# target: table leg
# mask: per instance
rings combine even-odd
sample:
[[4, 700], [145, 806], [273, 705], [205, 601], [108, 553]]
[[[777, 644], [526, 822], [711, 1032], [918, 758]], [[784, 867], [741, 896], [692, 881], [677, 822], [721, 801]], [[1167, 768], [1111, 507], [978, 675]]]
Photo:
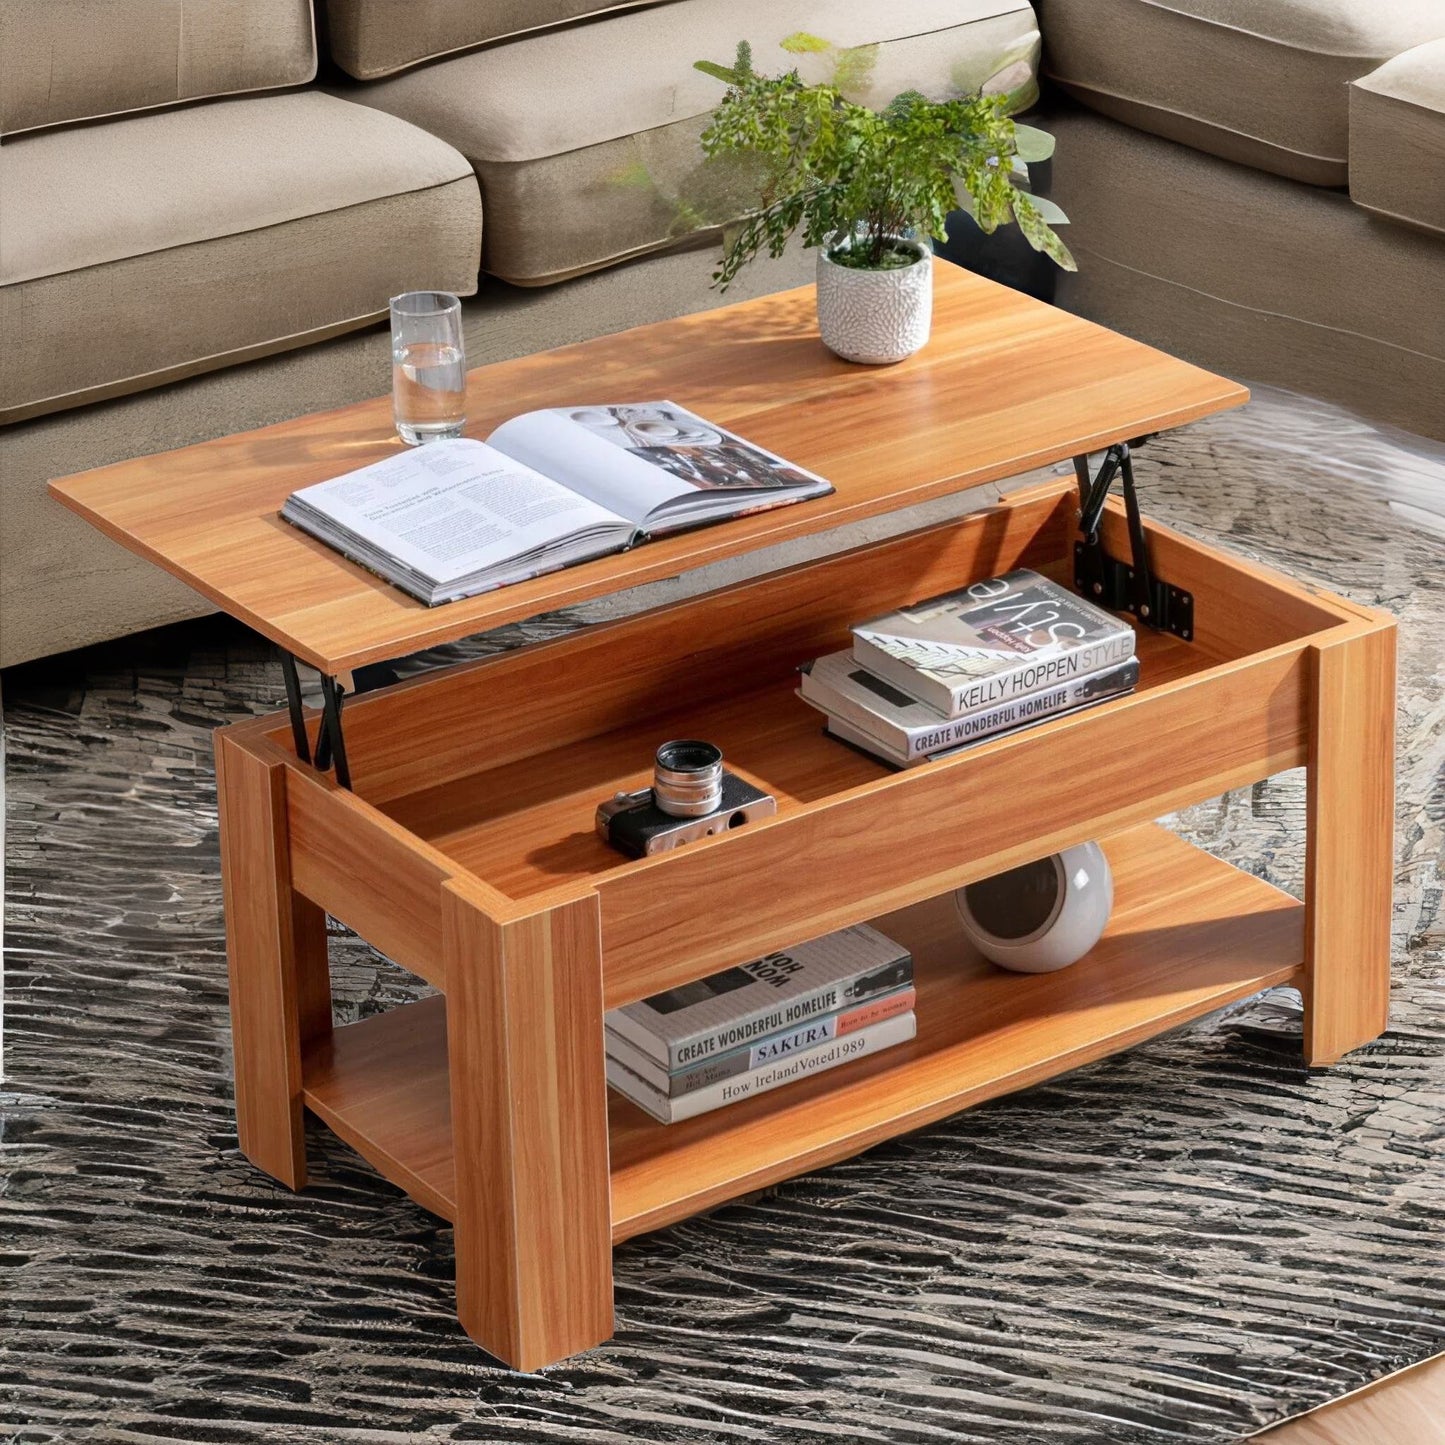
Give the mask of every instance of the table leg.
[[443, 886], [443, 937], [456, 1187], [455, 1227], [458, 1312], [465, 1330], [484, 1348], [516, 1369], [531, 1370], [596, 1345], [612, 1334], [611, 1236], [599, 905], [595, 895], [537, 913], [497, 923], [470, 894], [466, 879], [452, 879]]
[[218, 732], [216, 753], [223, 881], [226, 918], [237, 1122], [240, 1148], [256, 1165], [295, 1190], [306, 1184], [302, 1097], [302, 1047], [331, 1029], [331, 1001], [324, 912], [291, 888], [285, 800], [285, 766], [256, 757]]
[[1395, 735], [1395, 629], [1389, 626], [1312, 647], [1313, 693], [1308, 780], [1306, 894], [1305, 1058], [1310, 1065], [1325, 1065], [1384, 1032], [1388, 1014], [1393, 868]]

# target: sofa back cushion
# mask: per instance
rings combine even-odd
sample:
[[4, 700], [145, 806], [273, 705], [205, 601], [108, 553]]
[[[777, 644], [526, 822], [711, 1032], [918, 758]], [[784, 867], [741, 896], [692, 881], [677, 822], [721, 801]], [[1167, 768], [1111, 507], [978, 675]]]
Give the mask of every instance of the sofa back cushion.
[[514, 285], [551, 284], [634, 256], [712, 235], [747, 206], [725, 181], [726, 169], [699, 170], [698, 137], [726, 88], [693, 68], [697, 58], [729, 61], [740, 38], [750, 40], [758, 69], [771, 73], [796, 66], [811, 79], [827, 74], [832, 63], [819, 56], [791, 56], [778, 43], [794, 32], [811, 29], [841, 47], [878, 45], [869, 86], [853, 88], [880, 106], [907, 88], [938, 96], [980, 88], [1011, 89], [1031, 79], [1040, 41], [1029, 0], [679, 0], [519, 38], [345, 90], [347, 98], [391, 113], [445, 140], [470, 160], [481, 181], [487, 213], [483, 267]]
[[334, 336], [383, 317], [391, 296], [413, 287], [470, 293], [476, 289], [482, 222], [478, 183], [467, 161], [444, 142], [388, 115], [308, 89], [231, 99], [16, 137], [0, 148], [0, 186], [6, 200], [0, 273], [0, 425], [145, 388]]
[[425, 60], [492, 41], [614, 10], [638, 8], [664, 0], [322, 0], [329, 53], [339, 66], [356, 79], [371, 79], [389, 75]]
[[1351, 198], [1359, 205], [1388, 218], [1445, 237], [1445, 41], [1443, 37], [1397, 55], [1351, 85], [1349, 105], [1349, 186]]
[[315, 78], [316, 64], [315, 32], [310, 0], [111, 0], [0, 0], [0, 132], [8, 134], [74, 121], [94, 119], [186, 101], [301, 84]]
[[1445, 34], [1445, 0], [1042, 0], [1040, 10], [1045, 43], [1044, 71], [1078, 100], [1117, 120], [1202, 151], [1311, 184], [1342, 187], [1347, 181], [1349, 83], [1403, 50]]

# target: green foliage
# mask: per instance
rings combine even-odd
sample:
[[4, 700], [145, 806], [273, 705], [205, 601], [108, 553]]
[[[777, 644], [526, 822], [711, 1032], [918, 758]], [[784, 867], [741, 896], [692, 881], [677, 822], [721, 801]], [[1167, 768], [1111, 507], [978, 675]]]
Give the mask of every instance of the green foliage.
[[729, 87], [700, 138], [707, 166], [731, 163], [733, 179], [745, 178], [749, 192], [741, 200], [746, 213], [727, 237], [724, 259], [713, 279], [723, 289], [759, 252], [781, 255], [789, 239], [800, 230], [807, 246], [848, 246], [848, 264], [877, 269], [897, 264], [889, 239], [915, 234], [946, 239], [947, 213], [962, 204], [986, 232], [1016, 220], [1027, 242], [1066, 269], [1075, 269], [1072, 257], [1049, 225], [1067, 218], [1015, 186], [1013, 176], [1027, 177], [1027, 161], [1045, 159], [1052, 151], [1052, 138], [1032, 127], [1015, 125], [1008, 113], [1017, 96], [970, 94], [934, 103], [917, 92], [903, 92], [879, 110], [852, 100], [871, 86], [877, 46], [840, 49], [802, 32], [783, 41], [783, 50], [796, 55], [828, 55], [833, 71], [826, 83], [806, 84], [795, 69], [774, 77], [757, 73], [745, 42], [730, 67], [700, 60], [696, 67]]
[[[1016, 115], [1038, 101], [1039, 91], [1034, 75], [1039, 55], [1039, 38], [1034, 34], [1017, 40], [991, 59], [992, 76], [984, 82], [983, 89], [986, 93], [997, 93], [1003, 98], [1005, 114]], [[974, 71], [976, 62], [961, 61], [953, 67], [952, 78], [954, 89], [961, 94], [969, 93], [976, 87], [969, 77]], [[1020, 82], [1009, 90], [1003, 83], [1011, 76]]]
[[916, 244], [890, 243], [875, 262], [870, 248], [862, 248], [856, 251], [852, 246], [836, 246], [829, 251], [830, 259], [836, 264], [854, 269], [871, 270], [886, 270], [903, 269], [918, 263], [920, 254]]
[[840, 50], [836, 54], [835, 70], [832, 82], [841, 95], [850, 100], [858, 101], [871, 88], [873, 72], [878, 58], [879, 46], [875, 43]]
[[828, 42], [806, 32], [795, 32], [780, 42], [781, 49], [791, 54], [824, 53], [832, 48]]
[[1019, 159], [1027, 163], [1040, 162], [1048, 159], [1053, 155], [1055, 147], [1054, 138], [1044, 131], [1031, 126], [1015, 123], [1014, 128], [1015, 151]]

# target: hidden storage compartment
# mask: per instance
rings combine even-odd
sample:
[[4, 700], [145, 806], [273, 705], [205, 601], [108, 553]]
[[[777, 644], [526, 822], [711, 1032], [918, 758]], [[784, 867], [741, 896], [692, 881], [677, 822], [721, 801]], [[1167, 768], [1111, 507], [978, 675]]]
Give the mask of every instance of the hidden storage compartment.
[[[821, 716], [793, 696], [797, 664], [847, 644], [852, 622], [1018, 566], [1071, 577], [1076, 495], [1062, 484], [1038, 488], [966, 519], [355, 699], [345, 711], [354, 795], [294, 760], [288, 764], [291, 864], [296, 888], [447, 994], [440, 898], [457, 874], [477, 907], [509, 919], [598, 896], [602, 951], [602, 1005], [608, 1008], [852, 922], [872, 920], [911, 949], [916, 961], [918, 1034], [910, 1043], [670, 1127], [659, 1125], [616, 1094], [609, 1098], [610, 1211], [614, 1241], [657, 1227], [1177, 1025], [1302, 971], [1304, 909], [1296, 901], [1151, 824], [1161, 813], [1307, 760], [1310, 638], [1358, 619], [1352, 608], [1150, 526], [1152, 561], [1159, 575], [1194, 594], [1194, 640], [1137, 629], [1142, 678], [1137, 693], [1007, 735], [904, 773], [824, 736]], [[456, 1217], [446, 997], [437, 996], [322, 1035], [304, 1051], [304, 1103], [426, 1207]], [[1116, 907], [1102, 941], [1076, 966], [1048, 976], [1008, 976], [974, 955], [960, 936], [951, 889], [1084, 838], [1101, 838], [1116, 876]], [[645, 784], [657, 743], [684, 734], [718, 742], [733, 768], [778, 797], [778, 816], [652, 859], [628, 860], [594, 835], [594, 808], [615, 789]], [[1123, 515], [1108, 513], [1104, 539], [1115, 556], [1127, 554]], [[278, 719], [265, 736], [284, 749], [290, 730]]]
[[[934, 895], [953, 885], [1108, 830], [1137, 825], [1172, 808], [1303, 762], [1308, 684], [1300, 658], [1305, 638], [1350, 618], [1334, 603], [1156, 527], [1148, 528], [1156, 574], [1194, 593], [1195, 631], [1190, 642], [1137, 625], [1141, 677], [1136, 694], [998, 738], [903, 773], [824, 735], [822, 716], [794, 695], [799, 664], [848, 645], [853, 622], [1022, 565], [1070, 579], [1078, 497], [1070, 484], [1048, 484], [954, 522], [350, 700], [344, 716], [355, 793], [405, 835], [515, 902], [593, 888], [601, 895], [609, 1003], [739, 958]], [[674, 736], [703, 737], [721, 746], [728, 766], [778, 799], [777, 816], [651, 859], [629, 860], [596, 836], [594, 809], [617, 790], [646, 786], [656, 745]], [[1129, 555], [1122, 509], [1105, 514], [1104, 539], [1113, 555]], [[699, 929], [687, 898], [706, 899], [707, 928]]]

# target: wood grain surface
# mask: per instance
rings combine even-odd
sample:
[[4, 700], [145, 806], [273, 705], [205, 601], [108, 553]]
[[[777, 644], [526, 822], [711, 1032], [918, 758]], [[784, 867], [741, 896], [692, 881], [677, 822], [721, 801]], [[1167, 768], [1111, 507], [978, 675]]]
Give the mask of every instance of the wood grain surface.
[[[1116, 907], [1106, 936], [1088, 958], [1056, 975], [1011, 975], [982, 960], [965, 942], [949, 895], [874, 920], [915, 954], [918, 992], [916, 1039], [875, 1056], [679, 1124], [661, 1126], [617, 1094], [610, 1094], [612, 1236], [616, 1241], [663, 1225], [796, 1172], [833, 1161], [972, 1104], [1133, 1043], [1261, 988], [1296, 978], [1303, 962], [1302, 909], [1293, 899], [1151, 825], [1109, 838], [1105, 846], [1116, 877]], [[323, 1117], [342, 1120], [341, 1134], [394, 1182], [422, 1181], [419, 1197], [450, 1219], [459, 1207], [450, 1141], [453, 1125], [446, 1038], [448, 1005], [438, 997], [340, 1030], [332, 1043], [307, 1055], [307, 1101], [321, 1100]], [[388, 1081], [388, 1093], [377, 1095], [376, 1079]]]
[[1311, 1064], [1326, 1065], [1384, 1031], [1387, 1021], [1390, 987], [1390, 919], [1393, 884], [1395, 768], [1396, 628], [1392, 625], [1325, 642], [1311, 649], [1312, 695], [1308, 847], [1306, 868], [1307, 960], [1305, 1054]]
[[[616, 1334], [608, 1344], [537, 1375], [489, 1363], [456, 1323], [453, 1229], [393, 1186], [319, 1120], [307, 1121], [309, 1186], [293, 1195], [240, 1154], [235, 1129], [211, 729], [283, 705], [273, 647], [220, 616], [5, 673], [7, 978], [0, 1272], [0, 1419], [28, 1445], [259, 1445], [324, 1440], [555, 1445], [1223, 1445], [1445, 1348], [1445, 1050], [1443, 856], [1440, 540], [1386, 504], [1390, 477], [1445, 489], [1445, 466], [1342, 413], [1278, 393], [1154, 441], [1135, 460], [1148, 513], [1199, 539], [1399, 616], [1400, 688], [1392, 995], [1388, 1033], [1323, 1071], [1304, 1066], [1294, 989], [1253, 1000], [678, 1225], [632, 1238], [614, 1252]], [[1306, 771], [1300, 768], [1191, 808], [1170, 823], [1210, 851], [1300, 896], [1305, 878]], [[426, 987], [333, 923], [330, 940], [338, 1047], [350, 1024], [425, 996]], [[448, 658], [498, 653], [580, 625], [590, 607], [446, 650]]]
[[391, 455], [402, 446], [393, 431], [389, 397], [57, 480], [51, 493], [127, 548], [154, 561], [295, 655], [331, 674], [453, 639], [774, 543], [971, 487], [1239, 405], [1248, 398], [1246, 388], [958, 268], [936, 261], [934, 330], [929, 346], [897, 367], [858, 367], [833, 357], [818, 341], [811, 286], [475, 370], [468, 377], [468, 434], [482, 439], [508, 417], [537, 407], [671, 399], [830, 479], [832, 496], [676, 536], [506, 588], [430, 610], [279, 519], [279, 508], [292, 491]]
[[[448, 979], [445, 1042], [432, 1038], [429, 1051], [446, 1057], [454, 1160], [458, 1313], [465, 1329], [484, 1348], [517, 1369], [534, 1370], [590, 1348], [611, 1337], [613, 1324], [600, 946], [597, 900], [592, 897], [500, 924], [487, 915], [488, 898], [460, 879], [443, 888], [443, 930]], [[434, 1118], [418, 1122], [418, 1135], [438, 1129]]]
[[1261, 1445], [1445, 1445], [1445, 1353], [1375, 1382], [1352, 1395], [1253, 1437]]
[[284, 794], [289, 770], [282, 760], [267, 761], [236, 744], [222, 731], [216, 735], [217, 787], [226, 914], [237, 1126], [242, 1150], [258, 1166], [296, 1190], [307, 1183], [302, 1116], [302, 1049], [309, 1044], [326, 1040], [331, 1030], [331, 1002], [324, 914], [318, 906], [293, 888]]

